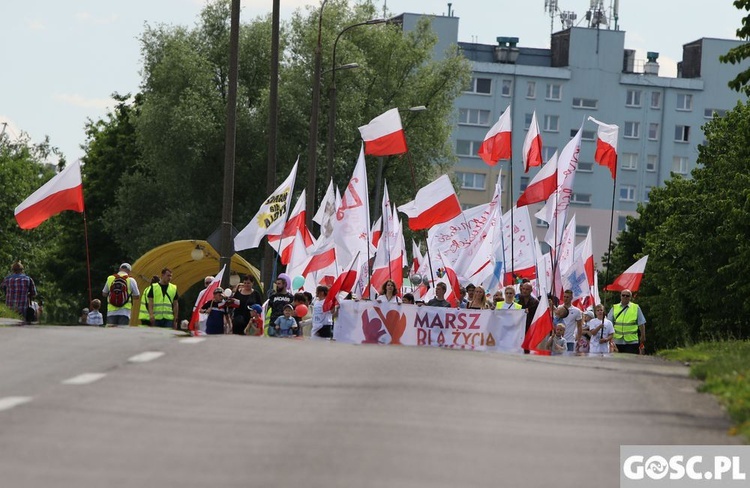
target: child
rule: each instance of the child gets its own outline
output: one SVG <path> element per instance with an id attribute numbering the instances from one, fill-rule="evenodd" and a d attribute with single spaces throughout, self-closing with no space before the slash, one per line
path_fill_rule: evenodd
<path id="1" fill-rule="evenodd" d="M 594 312 L 590 310 L 586 310 L 583 314 L 583 320 L 582 333 L 581 337 L 577 341 L 575 347 L 575 352 L 578 354 L 588 354 L 590 345 L 589 323 L 594 317 Z"/>
<path id="2" fill-rule="evenodd" d="M 283 337 L 291 337 L 296 331 L 298 327 L 295 319 L 292 315 L 294 311 L 292 304 L 287 304 L 283 310 L 283 315 L 277 318 L 275 322 L 276 335 Z"/>
<path id="3" fill-rule="evenodd" d="M 555 355 L 562 354 L 567 351 L 567 342 L 564 336 L 566 328 L 564 324 L 561 322 L 555 326 L 555 334 L 551 336 L 548 343 L 550 352 Z"/>
<path id="4" fill-rule="evenodd" d="M 211 335 L 217 335 L 224 334 L 226 326 L 229 321 L 227 313 L 226 301 L 224 300 L 223 291 L 221 288 L 216 288 L 213 292 L 212 300 L 207 302 L 203 305 L 202 310 L 207 311 L 208 315 L 206 323 L 206 334 Z"/>
<path id="5" fill-rule="evenodd" d="M 312 303 L 312 307 L 313 312 L 311 337 L 331 339 L 333 336 L 333 315 L 332 311 L 325 312 L 323 309 L 323 305 L 328 294 L 328 286 L 321 285 L 316 288 L 316 297 Z"/>
<path id="6" fill-rule="evenodd" d="M 98 299 L 93 299 L 90 305 L 90 310 L 87 316 L 86 322 L 88 325 L 103 326 L 104 323 L 102 314 L 100 313 L 101 301 Z"/>
<path id="7" fill-rule="evenodd" d="M 263 335 L 263 327 L 262 308 L 259 304 L 254 304 L 249 307 L 250 314 L 250 318 L 249 322 L 247 326 L 244 330 L 244 335 L 255 336 L 259 336 Z"/>

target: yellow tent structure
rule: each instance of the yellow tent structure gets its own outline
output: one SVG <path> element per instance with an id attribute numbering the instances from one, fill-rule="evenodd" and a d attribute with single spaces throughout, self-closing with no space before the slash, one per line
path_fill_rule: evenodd
<path id="1" fill-rule="evenodd" d="M 206 276 L 216 274 L 219 270 L 220 254 L 205 240 L 182 240 L 168 243 L 155 248 L 142 255 L 132 266 L 131 276 L 136 279 L 139 289 L 141 293 L 151 282 L 152 276 L 160 276 L 163 268 L 168 268 L 172 270 L 172 281 L 177 287 L 178 293 L 182 294 L 196 283 L 203 281 Z M 259 270 L 236 253 L 231 260 L 231 274 L 249 274 L 255 277 L 256 283 L 261 284 Z M 131 316 L 131 325 L 138 324 L 138 312 L 140 305 L 140 300 L 134 298 Z M 262 288 L 259 284 L 259 290 L 262 294 Z"/>

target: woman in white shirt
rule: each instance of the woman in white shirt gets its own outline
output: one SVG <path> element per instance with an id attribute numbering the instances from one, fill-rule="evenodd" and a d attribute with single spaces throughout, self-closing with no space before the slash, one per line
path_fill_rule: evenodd
<path id="1" fill-rule="evenodd" d="M 400 300 L 398 296 L 398 291 L 396 285 L 394 281 L 389 279 L 382 285 L 380 293 L 376 300 L 380 303 L 401 304 Z"/>
<path id="2" fill-rule="evenodd" d="M 589 349 L 589 354 L 608 354 L 610 351 L 609 344 L 614 334 L 614 328 L 612 322 L 606 318 L 603 305 L 600 304 L 595 307 L 595 318 L 588 321 L 588 327 L 590 336 Z"/>

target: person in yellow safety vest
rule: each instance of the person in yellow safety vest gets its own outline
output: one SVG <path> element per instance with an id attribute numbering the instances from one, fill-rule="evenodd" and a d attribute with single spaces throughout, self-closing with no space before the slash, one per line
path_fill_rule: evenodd
<path id="1" fill-rule="evenodd" d="M 148 296 L 152 289 L 152 286 L 160 280 L 158 276 L 153 276 L 149 285 L 144 290 L 141 297 L 139 311 L 139 320 L 141 326 L 146 326 L 151 325 L 148 308 Z"/>
<path id="2" fill-rule="evenodd" d="M 129 276 L 132 270 L 130 263 L 122 263 L 117 273 L 109 276 L 108 277 L 102 290 L 103 302 L 107 304 L 106 322 L 107 326 L 129 326 L 133 298 L 140 298 L 137 282 L 133 277 Z M 118 304 L 116 300 L 122 301 Z"/>
<path id="3" fill-rule="evenodd" d="M 619 352 L 638 354 L 640 353 L 645 343 L 645 328 L 646 320 L 639 306 L 631 301 L 632 297 L 632 292 L 628 289 L 621 290 L 621 302 L 613 306 L 609 312 L 607 318 L 611 320 L 614 326 L 614 342 Z"/>
<path id="4" fill-rule="evenodd" d="M 501 309 L 506 310 L 521 310 L 522 306 L 514 301 L 515 299 L 515 288 L 512 286 L 506 286 L 504 290 L 504 300 L 497 302 L 495 308 L 499 310 Z"/>
<path id="5" fill-rule="evenodd" d="M 151 290 L 147 296 L 150 325 L 158 327 L 171 327 L 175 329 L 179 329 L 179 311 L 177 287 L 170 282 L 172 277 L 172 271 L 168 268 L 163 268 L 161 272 L 161 277 L 158 283 L 151 286 Z"/>

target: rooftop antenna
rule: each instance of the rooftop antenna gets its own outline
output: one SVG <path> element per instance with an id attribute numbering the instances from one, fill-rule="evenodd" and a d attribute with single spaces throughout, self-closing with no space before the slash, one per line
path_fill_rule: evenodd
<path id="1" fill-rule="evenodd" d="M 613 0 L 611 6 L 612 13 L 611 16 L 614 21 L 614 30 L 619 30 L 618 28 L 619 14 L 619 0 Z"/>
<path id="2" fill-rule="evenodd" d="M 550 35 L 554 34 L 554 19 L 558 11 L 558 0 L 545 0 L 545 12 L 549 13 L 550 19 Z"/>
<path id="3" fill-rule="evenodd" d="M 453 15 L 452 7 L 452 3 L 448 2 L 450 3 L 447 3 L 448 8 L 448 12 L 447 16 L 450 17 L 454 16 Z"/>
<path id="4" fill-rule="evenodd" d="M 586 13 L 585 17 L 589 24 L 589 29 L 594 27 L 598 29 L 602 25 L 608 25 L 609 22 L 605 13 L 604 5 L 604 0 L 590 0 L 590 8 Z"/>

